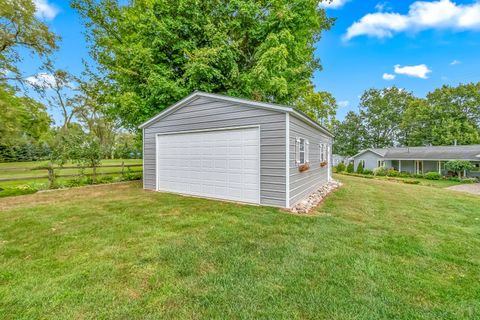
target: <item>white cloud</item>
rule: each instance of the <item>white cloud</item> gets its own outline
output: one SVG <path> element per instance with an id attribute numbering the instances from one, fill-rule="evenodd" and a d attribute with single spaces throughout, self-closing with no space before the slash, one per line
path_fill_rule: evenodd
<path id="1" fill-rule="evenodd" d="M 427 29 L 477 30 L 480 30 L 480 1 L 467 5 L 457 4 L 451 0 L 440 0 L 431 2 L 419 1 L 412 3 L 407 14 L 379 12 L 367 14 L 350 26 L 344 36 L 344 40 L 349 40 L 355 37 L 364 35 L 373 37 L 382 38 L 392 37 L 396 33 L 409 31 L 415 32 Z"/>
<path id="2" fill-rule="evenodd" d="M 337 9 L 345 5 L 349 0 L 322 0 L 322 1 L 320 4 L 321 7 L 333 9 Z"/>
<path id="3" fill-rule="evenodd" d="M 449 64 L 451 65 L 454 66 L 452 65 L 457 65 L 461 63 L 461 61 L 454 59 L 456 60 L 454 60 Z"/>
<path id="4" fill-rule="evenodd" d="M 40 73 L 36 75 L 26 78 L 27 83 L 28 83 L 33 86 L 36 86 L 46 88 L 53 87 L 55 84 L 55 78 L 52 74 L 44 73 Z"/>
<path id="5" fill-rule="evenodd" d="M 420 64 L 422 65 L 410 66 L 405 66 L 395 65 L 394 68 L 394 72 L 398 74 L 401 74 L 413 77 L 417 77 L 419 78 L 426 79 L 428 78 L 427 74 L 431 72 L 433 72 L 424 64 Z"/>
<path id="6" fill-rule="evenodd" d="M 47 0 L 34 0 L 35 8 L 36 6 L 36 11 L 35 15 L 40 18 L 47 19 L 45 20 L 50 20 L 54 19 L 59 12 L 59 10 L 56 6 L 52 4 Z"/>
<path id="7" fill-rule="evenodd" d="M 339 101 L 338 104 L 340 107 L 346 107 L 351 103 L 347 100 L 341 100 L 343 101 Z"/>
<path id="8" fill-rule="evenodd" d="M 385 80 L 394 80 L 396 77 L 396 75 L 387 73 L 384 73 L 382 77 Z"/>

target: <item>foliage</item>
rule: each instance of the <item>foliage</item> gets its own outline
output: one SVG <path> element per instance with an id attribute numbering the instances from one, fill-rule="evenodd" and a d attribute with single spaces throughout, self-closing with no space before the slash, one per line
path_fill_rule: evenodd
<path id="1" fill-rule="evenodd" d="M 424 174 L 424 178 L 430 180 L 439 180 L 443 177 L 442 176 L 440 173 L 436 172 L 428 172 Z"/>
<path id="2" fill-rule="evenodd" d="M 338 121 L 335 121 L 333 127 L 333 132 L 335 136 L 335 139 L 333 147 L 333 153 L 344 156 L 352 156 L 358 153 L 359 151 L 368 147 L 368 143 L 365 139 L 368 134 L 360 116 L 354 112 L 350 111 L 342 122 Z"/>
<path id="3" fill-rule="evenodd" d="M 354 163 L 352 162 L 350 162 L 347 167 L 346 170 L 346 172 L 351 173 L 355 172 L 354 171 Z"/>
<path id="4" fill-rule="evenodd" d="M 382 166 L 383 167 L 378 167 L 374 169 L 373 170 L 373 174 L 376 176 L 386 176 L 388 172 L 388 170 L 386 168 Z"/>
<path id="5" fill-rule="evenodd" d="M 444 86 L 431 92 L 423 99 L 415 97 L 404 89 L 394 88 L 368 90 L 362 95 L 359 113 L 350 112 L 342 122 L 336 122 L 334 126 L 335 139 L 334 152 L 342 155 L 351 156 L 366 148 L 373 147 L 380 148 L 399 145 L 408 146 L 443 145 L 452 145 L 456 143 L 462 145 L 480 143 L 480 82 L 476 83 L 462 84 L 455 87 L 449 86 Z"/>
<path id="6" fill-rule="evenodd" d="M 456 173 L 459 178 L 461 176 L 461 172 L 466 171 L 472 170 L 474 168 L 473 164 L 469 161 L 465 160 L 452 160 L 445 163 L 445 168 Z"/>
<path id="7" fill-rule="evenodd" d="M 418 180 L 403 180 L 403 183 L 408 184 L 420 184 L 420 181 Z"/>
<path id="8" fill-rule="evenodd" d="M 40 57 L 45 65 L 49 64 L 48 57 L 58 48 L 56 43 L 58 39 L 55 34 L 51 32 L 46 24 L 37 18 L 34 1 L 30 0 L 1 0 L 0 9 L 0 81 L 11 80 L 22 80 L 22 76 L 17 66 L 23 61 L 23 57 L 26 53 Z"/>
<path id="9" fill-rule="evenodd" d="M 142 0 L 125 3 L 121 1 L 74 0 L 71 5 L 81 16 L 87 28 L 91 55 L 99 67 L 97 77 L 106 89 L 104 93 L 111 113 L 119 117 L 123 126 L 131 129 L 196 90 L 219 93 L 269 102 L 293 105 L 298 104 L 304 110 L 320 117 L 331 116 L 332 97 L 323 93 L 315 93 L 311 80 L 314 72 L 321 69 L 320 61 L 314 57 L 315 45 L 319 40 L 322 31 L 330 29 L 333 22 L 315 0 L 296 0 L 254 1 L 246 0 L 212 1 L 182 0 L 176 1 L 154 0 Z"/>
<path id="10" fill-rule="evenodd" d="M 386 175 L 390 177 L 398 177 L 400 173 L 396 170 L 394 168 L 390 168 L 386 171 Z"/>
<path id="11" fill-rule="evenodd" d="M 43 105 L 30 98 L 16 96 L 15 90 L 11 87 L 5 84 L 0 84 L 0 162 L 19 161 L 28 161 L 41 159 L 48 154 L 49 148 L 47 143 L 50 136 L 50 124 L 52 121 Z"/>
<path id="12" fill-rule="evenodd" d="M 0 190 L 0 198 L 14 196 L 30 194 L 32 194 L 38 191 L 38 190 L 33 187 L 29 185 L 20 185 L 20 186 L 2 189 L 1 187 Z"/>
<path id="13" fill-rule="evenodd" d="M 363 174 L 364 172 L 363 162 L 359 162 L 358 166 L 357 167 L 356 173 Z"/>
<path id="14" fill-rule="evenodd" d="M 395 87 L 391 87 L 379 90 L 377 89 L 369 89 L 362 95 L 360 103 L 360 114 L 363 124 L 367 131 L 367 144 L 372 147 L 382 148 L 392 146 L 398 143 L 401 138 L 402 132 L 400 128 L 401 119 L 404 112 L 408 105 L 414 98 L 412 94 L 406 90 Z"/>
<path id="15" fill-rule="evenodd" d="M 342 162 L 340 162 L 336 167 L 336 172 L 340 173 L 346 170 L 346 167 L 344 163 Z"/>
<path id="16" fill-rule="evenodd" d="M 445 85 L 440 88 L 430 92 L 425 100 L 420 100 L 410 106 L 406 111 L 402 124 L 407 134 L 406 144 L 414 146 L 430 144 L 435 145 L 450 145 L 455 142 L 459 144 L 471 144 L 480 143 L 480 83 L 461 84 L 455 87 Z"/>

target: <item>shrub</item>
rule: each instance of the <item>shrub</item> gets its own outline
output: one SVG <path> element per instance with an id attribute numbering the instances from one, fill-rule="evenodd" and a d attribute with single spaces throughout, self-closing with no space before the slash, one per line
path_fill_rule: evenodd
<path id="1" fill-rule="evenodd" d="M 113 182 L 114 178 L 113 176 L 109 175 L 104 175 L 102 176 L 97 179 L 98 181 L 98 183 L 109 183 Z"/>
<path id="2" fill-rule="evenodd" d="M 455 172 L 459 178 L 461 176 L 461 172 L 466 171 L 472 170 L 474 167 L 472 163 L 466 160 L 454 160 L 446 162 L 445 167 L 448 170 Z"/>
<path id="3" fill-rule="evenodd" d="M 476 183 L 479 181 L 475 178 L 464 178 L 466 179 L 462 179 L 461 182 L 466 183 Z"/>
<path id="4" fill-rule="evenodd" d="M 354 165 L 352 162 L 347 166 L 346 171 L 349 173 L 353 173 L 354 171 Z"/>
<path id="5" fill-rule="evenodd" d="M 373 171 L 368 169 L 364 169 L 363 172 L 364 175 L 372 175 L 373 173 Z"/>
<path id="6" fill-rule="evenodd" d="M 336 171 L 339 173 L 344 172 L 346 169 L 345 164 L 342 162 L 338 164 L 336 168 Z"/>
<path id="7" fill-rule="evenodd" d="M 357 169 L 356 173 L 361 174 L 365 173 L 364 172 L 364 169 L 363 164 L 364 163 L 360 162 L 357 167 Z"/>
<path id="8" fill-rule="evenodd" d="M 387 169 L 384 167 L 378 167 L 373 170 L 373 174 L 376 176 L 386 176 L 387 173 Z"/>
<path id="9" fill-rule="evenodd" d="M 456 177 L 448 177 L 447 179 L 450 181 L 460 182 L 462 180 L 460 178 Z"/>
<path id="10" fill-rule="evenodd" d="M 432 180 L 439 180 L 443 177 L 442 176 L 440 173 L 436 172 L 427 172 L 424 176 L 425 179 Z"/>
<path id="11" fill-rule="evenodd" d="M 399 172 L 393 168 L 389 168 L 391 169 L 388 169 L 387 174 L 386 172 L 387 176 L 392 177 L 397 177 L 399 176 Z"/>
<path id="12" fill-rule="evenodd" d="M 412 177 L 412 176 L 413 175 L 408 172 L 399 172 L 398 176 L 403 178 Z"/>
<path id="13" fill-rule="evenodd" d="M 35 193 L 39 190 L 29 185 L 20 185 L 20 186 L 9 188 L 1 189 L 0 187 L 0 198 L 4 197 L 13 196 L 23 195 Z"/>
<path id="14" fill-rule="evenodd" d="M 424 175 L 422 174 L 413 174 L 412 176 L 415 178 L 424 178 Z"/>
<path id="15" fill-rule="evenodd" d="M 403 183 L 408 184 L 418 184 L 421 182 L 418 180 L 403 180 Z"/>
<path id="16" fill-rule="evenodd" d="M 86 184 L 85 183 L 81 177 L 76 177 L 78 178 L 72 179 L 65 181 L 63 185 L 68 188 L 74 187 L 78 187 L 84 185 L 82 184 Z"/>

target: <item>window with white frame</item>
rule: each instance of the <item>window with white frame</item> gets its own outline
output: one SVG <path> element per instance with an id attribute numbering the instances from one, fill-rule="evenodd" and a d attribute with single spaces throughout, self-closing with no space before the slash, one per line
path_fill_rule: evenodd
<path id="1" fill-rule="evenodd" d="M 297 165 L 299 165 L 304 164 L 309 162 L 309 141 L 306 139 L 298 137 L 297 139 L 296 137 L 296 161 Z"/>
<path id="2" fill-rule="evenodd" d="M 320 157 L 320 162 L 324 162 L 327 161 L 327 152 L 328 154 L 327 145 L 322 143 L 320 145 L 319 143 Z"/>
<path id="3" fill-rule="evenodd" d="M 360 159 L 359 164 L 361 164 L 364 169 L 365 167 L 365 160 L 361 160 Z"/>
<path id="4" fill-rule="evenodd" d="M 383 160 L 378 160 L 377 163 L 377 167 L 384 167 L 385 163 Z"/>

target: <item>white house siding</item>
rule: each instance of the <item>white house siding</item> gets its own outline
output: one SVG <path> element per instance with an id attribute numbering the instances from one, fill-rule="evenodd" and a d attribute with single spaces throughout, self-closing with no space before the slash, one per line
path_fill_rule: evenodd
<path id="1" fill-rule="evenodd" d="M 200 97 L 144 128 L 144 188 L 156 190 L 156 174 L 155 137 L 157 133 L 163 133 L 196 130 L 260 125 L 260 204 L 285 207 L 286 191 L 286 176 L 285 172 L 286 152 L 285 144 L 286 132 L 285 113 L 253 107 L 249 105 L 212 98 Z"/>
<path id="2" fill-rule="evenodd" d="M 301 200 L 322 185 L 328 182 L 328 168 L 331 164 L 331 146 L 330 149 L 330 159 L 328 165 L 324 167 L 320 167 L 320 152 L 319 143 L 325 143 L 332 144 L 332 138 L 328 136 L 321 131 L 313 127 L 292 115 L 290 115 L 289 133 L 289 171 L 290 199 L 289 203 L 291 207 L 297 202 Z M 295 161 L 295 145 L 297 137 L 301 137 L 309 140 L 309 151 L 310 169 L 304 172 L 299 172 L 298 167 Z"/>

